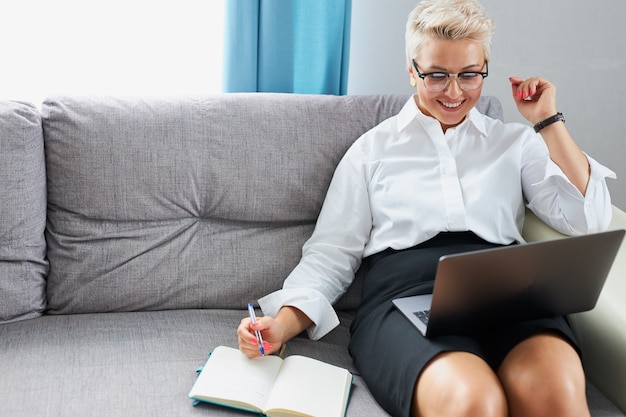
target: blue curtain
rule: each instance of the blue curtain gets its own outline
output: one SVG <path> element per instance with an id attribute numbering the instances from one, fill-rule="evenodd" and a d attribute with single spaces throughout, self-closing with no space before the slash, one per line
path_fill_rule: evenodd
<path id="1" fill-rule="evenodd" d="M 224 63 L 224 92 L 278 92 L 312 94 L 328 94 L 341 95 L 346 94 L 348 73 L 351 0 L 227 0 Z"/>

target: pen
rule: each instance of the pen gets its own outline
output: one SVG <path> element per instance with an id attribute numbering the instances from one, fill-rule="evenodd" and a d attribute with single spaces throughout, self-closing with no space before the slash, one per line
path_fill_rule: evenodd
<path id="1" fill-rule="evenodd" d="M 254 331 L 259 347 L 260 352 L 264 357 L 265 353 L 263 345 L 263 341 L 260 332 L 257 330 Z M 251 303 L 248 303 L 248 309 L 250 317 L 252 321 L 252 323 L 256 323 L 257 322 L 255 314 L 254 309 Z"/>

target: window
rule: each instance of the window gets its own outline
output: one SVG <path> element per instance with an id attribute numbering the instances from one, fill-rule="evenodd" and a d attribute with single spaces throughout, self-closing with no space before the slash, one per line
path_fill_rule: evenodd
<path id="1" fill-rule="evenodd" d="M 57 94 L 80 95 L 109 95 L 138 96 L 204 94 L 220 92 L 222 88 L 222 60 L 224 17 L 224 0 L 22 0 L 2 3 L 0 7 L 0 99 L 28 101 L 38 105 L 47 96 Z"/>

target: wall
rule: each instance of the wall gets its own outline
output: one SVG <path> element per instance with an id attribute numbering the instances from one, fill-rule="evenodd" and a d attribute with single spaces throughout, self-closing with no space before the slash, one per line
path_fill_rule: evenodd
<path id="1" fill-rule="evenodd" d="M 508 77 L 514 75 L 525 77 L 540 75 L 549 79 L 558 86 L 558 108 L 567 118 L 567 126 L 581 148 L 617 173 L 619 180 L 608 180 L 614 205 L 626 210 L 626 142 L 621 128 L 626 118 L 623 114 L 626 102 L 626 37 L 624 27 L 626 20 L 626 2 L 619 0 L 597 0 L 593 2 L 581 0 L 534 0 L 518 1 L 482 0 L 483 6 L 496 23 L 496 33 L 493 40 L 489 77 L 485 81 L 483 93 L 499 97 L 503 103 L 505 120 L 523 122 L 513 102 Z M 418 0 L 396 0 L 385 2 L 378 0 L 353 0 L 351 47 L 348 94 L 411 93 L 405 65 L 404 44 L 404 29 L 408 13 L 417 4 Z"/>

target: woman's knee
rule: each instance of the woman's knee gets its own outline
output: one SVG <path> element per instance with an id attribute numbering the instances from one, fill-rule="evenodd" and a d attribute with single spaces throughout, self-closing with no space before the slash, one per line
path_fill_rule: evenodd
<path id="1" fill-rule="evenodd" d="M 505 416 L 507 408 L 504 392 L 495 374 L 487 364 L 480 358 L 470 353 L 458 352 L 448 352 L 440 355 L 433 359 L 424 369 L 417 382 L 413 401 L 412 416 L 426 417 L 431 415 L 442 416 Z"/>
<path id="2" fill-rule="evenodd" d="M 548 334 L 542 334 L 534 337 L 520 344 L 506 357 L 498 371 L 498 375 L 506 394 L 511 416 L 521 415 L 528 416 L 538 415 L 565 416 L 589 416 L 587 407 L 585 378 L 580 358 L 571 345 L 559 336 Z"/>

